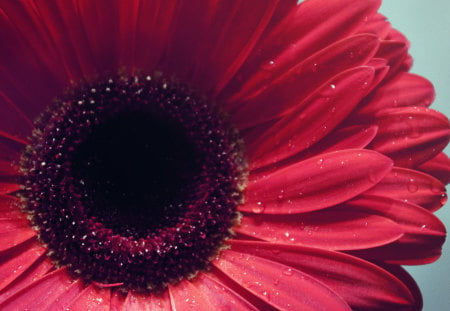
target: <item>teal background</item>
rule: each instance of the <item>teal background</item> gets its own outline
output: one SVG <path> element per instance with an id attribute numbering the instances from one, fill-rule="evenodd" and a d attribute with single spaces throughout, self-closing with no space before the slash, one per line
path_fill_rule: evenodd
<path id="1" fill-rule="evenodd" d="M 450 54 L 450 0 L 433 0 L 429 1 L 419 0 L 385 0 L 380 10 L 387 17 L 394 27 L 406 35 L 412 44 L 410 52 L 414 59 L 414 64 L 412 71 L 427 78 L 434 84 L 437 94 L 436 99 L 432 107 L 450 117 L 450 64 L 449 60 Z M 433 264 L 424 266 L 407 268 L 413 275 L 422 290 L 424 298 L 424 311 L 445 311 L 450 310 L 450 240 L 444 246 L 442 258 Z M 445 224 L 450 229 L 450 206 L 448 202 L 437 214 Z M 450 147 L 445 150 L 450 155 Z"/>

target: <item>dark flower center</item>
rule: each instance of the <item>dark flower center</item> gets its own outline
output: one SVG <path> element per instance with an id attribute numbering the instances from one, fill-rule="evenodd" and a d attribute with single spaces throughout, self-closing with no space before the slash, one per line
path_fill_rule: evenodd
<path id="1" fill-rule="evenodd" d="M 238 217 L 236 207 L 240 202 L 245 168 L 238 136 L 216 107 L 195 96 L 185 86 L 149 77 L 120 77 L 104 82 L 75 89 L 52 109 L 43 114 L 36 124 L 31 143 L 24 154 L 22 161 L 25 209 L 30 213 L 41 240 L 47 247 L 51 256 L 61 265 L 66 265 L 73 272 L 88 280 L 106 284 L 122 284 L 124 289 L 131 288 L 138 290 L 161 290 L 184 277 L 190 277 L 205 267 L 223 245 Z"/>

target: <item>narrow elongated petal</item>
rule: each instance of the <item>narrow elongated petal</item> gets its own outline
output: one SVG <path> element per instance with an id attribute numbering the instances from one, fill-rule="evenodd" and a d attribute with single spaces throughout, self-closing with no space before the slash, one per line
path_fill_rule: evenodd
<path id="1" fill-rule="evenodd" d="M 17 191 L 21 189 L 21 187 L 20 185 L 16 183 L 0 182 L 0 195 L 10 194 Z"/>
<path id="2" fill-rule="evenodd" d="M 31 284 L 0 304 L 0 308 L 3 310 L 44 310 L 50 306 L 59 296 L 67 292 L 73 281 L 69 274 L 67 273 L 66 269 L 62 268 L 55 271 L 47 275 Z"/>
<path id="3" fill-rule="evenodd" d="M 372 310 L 379 309 L 400 308 L 411 304 L 413 300 L 411 292 L 398 278 L 373 264 L 355 257 L 340 253 L 314 248 L 275 243 L 248 241 L 238 241 L 229 241 L 233 250 L 246 253 L 285 264 L 311 276 L 327 285 L 347 301 L 352 308 Z"/>
<path id="4" fill-rule="evenodd" d="M 259 239 L 272 242 L 289 243 L 323 248 L 328 249 L 342 250 L 361 249 L 384 245 L 397 240 L 403 235 L 403 232 L 398 224 L 387 218 L 374 215 L 367 213 L 348 212 L 340 210 L 323 210 L 315 212 L 293 215 L 250 215 L 242 219 L 241 225 L 234 229 L 236 232 Z"/>
<path id="5" fill-rule="evenodd" d="M 192 282 L 188 281 L 184 281 L 174 287 L 170 288 L 171 297 L 176 310 L 201 310 L 207 311 L 219 306 L 225 310 L 226 309 L 239 311 L 252 310 L 258 310 L 243 298 L 233 291 L 204 273 L 200 273 Z"/>
<path id="6" fill-rule="evenodd" d="M 450 138 L 449 120 L 443 115 L 436 111 L 421 107 L 405 107 L 403 108 L 393 108 L 379 112 L 376 117 L 376 123 L 379 127 L 379 131 L 372 143 L 372 148 L 392 158 L 397 166 L 410 167 L 414 167 L 434 157 L 441 152 L 448 142 Z"/>
<path id="7" fill-rule="evenodd" d="M 377 258 L 386 261 L 407 264 L 422 263 L 434 261 L 441 252 L 442 246 L 445 240 L 446 232 L 445 228 L 441 221 L 433 214 L 429 211 L 419 206 L 409 203 L 389 198 L 366 195 L 353 200 L 348 203 L 350 208 L 353 207 L 355 212 L 365 211 L 365 212 L 390 218 L 391 220 L 396 222 L 403 234 L 400 238 L 391 245 L 386 245 L 385 249 L 390 250 L 394 247 L 403 250 L 397 254 L 391 251 L 385 252 L 380 251 Z M 417 253 L 417 249 L 422 250 Z"/>
<path id="8" fill-rule="evenodd" d="M 419 170 L 432 176 L 440 180 L 444 185 L 450 183 L 450 160 L 446 154 L 441 153 L 432 159 L 421 164 L 418 168 Z"/>
<path id="9" fill-rule="evenodd" d="M 266 214 L 290 214 L 316 210 L 325 208 L 342 202 L 351 198 L 372 187 L 390 171 L 392 165 L 391 160 L 375 152 L 366 150 L 355 150 L 351 149 L 328 153 L 305 160 L 276 171 L 267 175 L 255 176 L 250 175 L 250 180 L 246 192 L 246 203 L 238 208 L 242 211 L 260 213 L 262 208 Z"/>
<path id="10" fill-rule="evenodd" d="M 323 310 L 350 310 L 349 306 L 342 300 L 343 299 L 321 282 L 298 270 L 288 266 L 272 261 L 251 255 L 236 252 L 227 250 L 223 252 L 219 260 L 214 262 L 215 267 L 226 273 L 229 277 L 246 289 L 273 307 L 282 310 L 286 310 L 295 309 L 316 311 Z"/>
<path id="11" fill-rule="evenodd" d="M 94 285 L 89 285 L 81 292 L 74 298 L 67 308 L 70 310 L 87 310 L 106 311 L 110 311 L 110 306 L 111 288 L 99 288 Z"/>
<path id="12" fill-rule="evenodd" d="M 390 68 L 389 72 L 387 76 L 389 77 L 395 75 L 399 69 L 404 63 L 408 57 L 408 47 L 406 43 L 402 41 L 396 40 L 386 40 L 381 42 L 380 47 L 376 55 L 377 58 L 381 58 L 387 60 L 388 64 Z"/>
<path id="13" fill-rule="evenodd" d="M 272 78 L 278 76 L 297 64 L 299 59 L 305 59 L 314 53 L 324 48 L 330 44 L 346 37 L 354 32 L 363 23 L 365 18 L 375 12 L 380 4 L 379 0 L 362 1 L 356 2 L 352 1 L 321 0 L 317 1 L 305 1 L 296 8 L 268 34 L 265 38 L 256 48 L 265 53 L 256 53 L 241 70 L 241 77 L 247 81 L 244 85 L 238 81 L 235 87 L 241 89 L 242 97 L 264 87 Z M 271 62 L 275 65 L 268 71 L 266 65 Z M 336 10 L 343 14 L 335 14 Z M 323 36 L 324 32 L 328 35 Z"/>
<path id="14" fill-rule="evenodd" d="M 133 291 L 129 291 L 122 307 L 120 310 L 123 311 L 131 311 L 135 310 L 150 311 L 172 311 L 171 300 L 168 292 L 163 293 L 159 295 L 149 295 L 137 293 Z"/>
<path id="15" fill-rule="evenodd" d="M 0 220 L 0 251 L 4 251 L 14 247 L 23 243 L 35 237 L 37 233 L 32 229 L 31 229 L 28 223 L 24 222 L 19 222 L 8 220 Z"/>
<path id="16" fill-rule="evenodd" d="M 407 106 L 412 107 L 428 107 L 432 102 L 434 100 L 435 94 L 433 86 L 429 81 L 422 77 L 411 73 L 401 73 L 388 83 L 382 86 L 374 92 L 367 101 L 369 103 L 361 109 L 357 114 L 366 115 L 374 114 L 383 109 Z"/>
<path id="17" fill-rule="evenodd" d="M 237 111 L 243 119 L 249 111 L 260 110 L 264 106 L 264 110 L 250 118 L 245 119 L 247 123 L 237 123 L 242 127 L 247 127 L 273 118 L 281 114 L 285 114 L 295 102 L 301 103 L 307 96 L 325 82 L 330 80 L 335 76 L 350 69 L 365 65 L 377 50 L 379 42 L 376 36 L 367 34 L 348 37 L 334 44 L 329 46 L 297 64 L 285 73 L 278 77 L 270 84 L 266 88 L 260 89 L 255 93 L 248 94 L 246 98 L 240 98 L 230 99 L 230 104 L 229 108 Z M 272 66 L 276 66 L 275 63 L 269 62 L 266 66 L 269 72 Z M 302 92 L 297 92 L 300 85 Z"/>
<path id="18" fill-rule="evenodd" d="M 85 286 L 82 281 L 83 280 L 77 279 L 70 284 L 70 285 L 66 287 L 66 290 L 59 295 L 47 308 L 46 311 L 59 310 L 69 310 L 69 303 L 82 292 Z M 74 310 L 91 310 L 89 309 L 83 309 L 79 308 L 81 309 L 71 309 Z"/>
<path id="19" fill-rule="evenodd" d="M 311 93 L 310 97 L 298 106 L 293 113 L 283 118 L 272 127 L 258 140 L 254 144 L 253 150 L 249 156 L 252 161 L 252 168 L 257 168 L 277 161 L 282 160 L 309 147 L 321 139 L 335 128 L 343 119 L 349 115 L 360 100 L 367 93 L 367 89 L 373 78 L 374 74 L 373 68 L 369 67 L 359 67 L 345 72 L 327 82 L 318 89 Z M 353 96 L 349 99 L 348 94 L 351 89 Z"/>
<path id="20" fill-rule="evenodd" d="M 29 268 L 40 258 L 45 254 L 45 249 L 37 244 L 25 245 L 21 248 L 17 248 L 9 253 L 7 254 L 0 255 L 0 291 L 3 289 L 19 277 Z"/>
<path id="21" fill-rule="evenodd" d="M 445 190 L 445 186 L 437 179 L 429 175 L 413 170 L 398 167 L 394 167 L 391 172 L 386 175 L 377 185 L 366 192 L 367 194 L 371 194 L 383 197 L 388 197 L 415 204 L 423 207 L 432 211 L 439 209 L 447 200 L 447 196 Z"/>

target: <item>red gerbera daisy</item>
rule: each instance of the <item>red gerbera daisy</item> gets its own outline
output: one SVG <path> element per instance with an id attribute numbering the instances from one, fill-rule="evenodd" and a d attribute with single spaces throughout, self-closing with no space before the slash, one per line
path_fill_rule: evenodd
<path id="1" fill-rule="evenodd" d="M 416 310 L 422 307 L 420 292 L 412 278 L 399 265 L 430 263 L 438 258 L 446 235 L 444 225 L 432 214 L 446 202 L 445 186 L 450 176 L 450 161 L 442 152 L 450 137 L 449 122 L 445 116 L 428 108 L 434 97 L 433 87 L 426 79 L 408 72 L 411 64 L 407 40 L 377 12 L 380 0 L 234 1 L 160 1 L 156 0 L 110 1 L 7 1 L 0 1 L 0 224 L 0 309 L 5 310 L 378 310 Z"/>

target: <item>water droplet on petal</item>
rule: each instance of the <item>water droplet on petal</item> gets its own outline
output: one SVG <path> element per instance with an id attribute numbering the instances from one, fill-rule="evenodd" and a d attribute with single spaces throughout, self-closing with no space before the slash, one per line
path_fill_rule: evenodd
<path id="1" fill-rule="evenodd" d="M 414 121 L 412 121 L 413 119 L 413 117 L 409 117 L 408 122 L 407 120 L 408 133 L 408 137 L 411 138 L 415 139 L 420 137 L 422 134 L 420 129 Z"/>
<path id="2" fill-rule="evenodd" d="M 274 60 L 271 60 L 266 62 L 261 65 L 261 70 L 268 71 L 269 71 L 269 72 L 274 70 L 275 68 L 275 64 Z"/>
<path id="3" fill-rule="evenodd" d="M 446 193 L 443 193 L 441 196 L 440 203 L 443 205 L 447 203 L 448 198 Z"/>
<path id="4" fill-rule="evenodd" d="M 264 212 L 265 206 L 261 201 L 259 201 L 256 203 L 257 204 L 253 206 L 252 211 L 252 212 L 256 214 L 260 214 Z"/>
<path id="5" fill-rule="evenodd" d="M 293 270 L 290 268 L 289 268 L 283 271 L 284 276 L 285 275 L 288 276 L 292 276 L 293 274 Z"/>
<path id="6" fill-rule="evenodd" d="M 414 179 L 410 179 L 407 185 L 408 190 L 410 193 L 414 193 L 418 191 L 419 187 L 417 182 Z"/>

